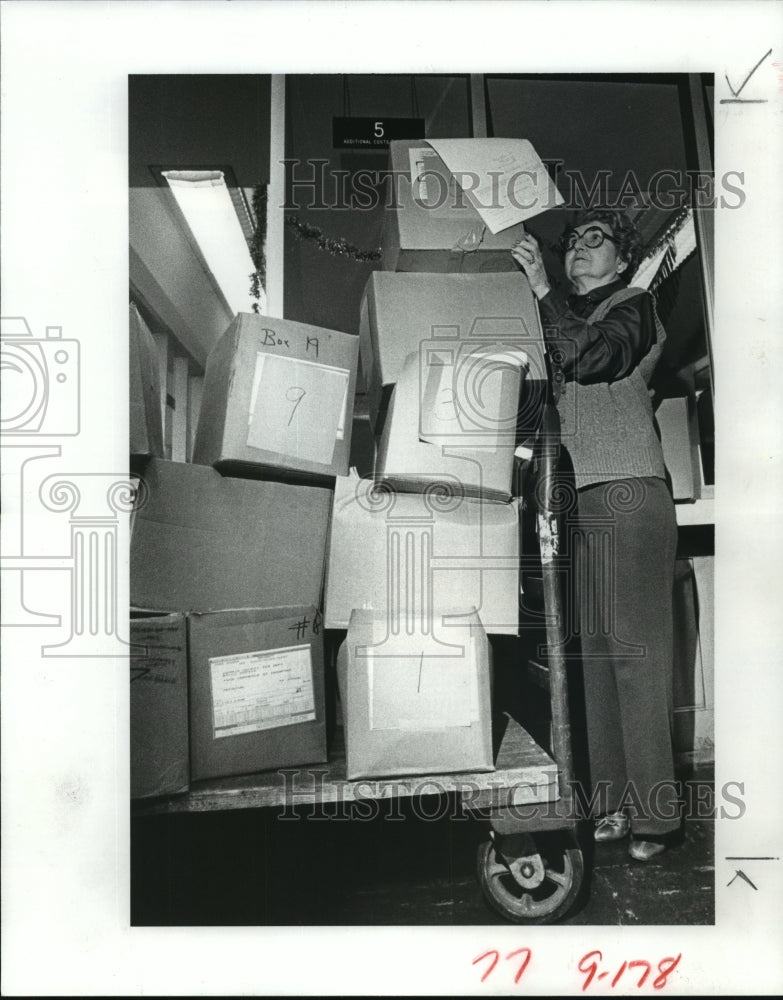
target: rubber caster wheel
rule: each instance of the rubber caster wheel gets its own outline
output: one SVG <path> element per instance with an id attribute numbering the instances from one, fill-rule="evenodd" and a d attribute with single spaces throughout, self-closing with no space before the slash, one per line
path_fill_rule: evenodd
<path id="1" fill-rule="evenodd" d="M 497 838 L 481 844 L 478 849 L 477 864 L 478 881 L 489 905 L 508 921 L 521 924 L 549 924 L 565 916 L 572 909 L 580 890 L 584 875 L 583 853 L 564 837 L 557 835 L 538 835 L 534 837 L 535 853 L 510 861 L 501 854 Z"/>

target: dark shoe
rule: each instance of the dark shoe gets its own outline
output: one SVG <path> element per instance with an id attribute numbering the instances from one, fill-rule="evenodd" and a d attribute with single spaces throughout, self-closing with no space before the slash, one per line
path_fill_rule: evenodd
<path id="1" fill-rule="evenodd" d="M 604 815 L 597 820 L 594 832 L 594 838 L 596 842 L 604 842 L 621 840 L 628 835 L 630 828 L 630 823 L 628 818 L 623 812 L 617 812 Z"/>
<path id="2" fill-rule="evenodd" d="M 643 839 L 632 838 L 629 847 L 629 855 L 637 861 L 646 862 L 666 851 L 666 844 L 660 839 Z"/>

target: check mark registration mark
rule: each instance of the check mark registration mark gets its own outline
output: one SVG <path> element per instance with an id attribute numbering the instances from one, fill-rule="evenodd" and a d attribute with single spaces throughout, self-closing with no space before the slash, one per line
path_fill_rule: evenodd
<path id="1" fill-rule="evenodd" d="M 761 65 L 772 53 L 771 48 L 756 64 L 747 75 L 739 88 L 735 90 L 726 73 L 724 75 L 732 97 L 720 100 L 720 104 L 729 103 L 766 103 L 766 99 L 755 99 L 741 98 L 740 95 L 751 78 Z"/>

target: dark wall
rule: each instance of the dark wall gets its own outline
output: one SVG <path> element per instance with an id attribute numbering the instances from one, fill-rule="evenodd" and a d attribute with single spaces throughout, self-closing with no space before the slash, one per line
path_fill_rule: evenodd
<path id="1" fill-rule="evenodd" d="M 268 182 L 270 147 L 270 77 L 259 75 L 134 75 L 129 77 L 129 161 L 131 186 L 153 186 L 155 182 L 149 170 L 151 165 L 187 168 L 227 165 L 232 167 L 240 187 L 252 189 L 256 184 Z"/>

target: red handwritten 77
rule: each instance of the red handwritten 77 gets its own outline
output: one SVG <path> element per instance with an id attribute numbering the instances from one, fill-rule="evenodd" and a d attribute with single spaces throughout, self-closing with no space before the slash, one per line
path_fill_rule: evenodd
<path id="1" fill-rule="evenodd" d="M 517 984 L 525 971 L 531 959 L 532 953 L 530 948 L 524 947 L 508 953 L 505 957 L 505 960 L 510 960 L 524 954 L 522 961 L 514 978 L 514 983 Z M 487 958 L 492 958 L 489 966 L 481 978 L 481 982 L 484 982 L 495 969 L 500 959 L 500 952 L 494 949 L 492 949 L 473 959 L 473 966 Z"/>

